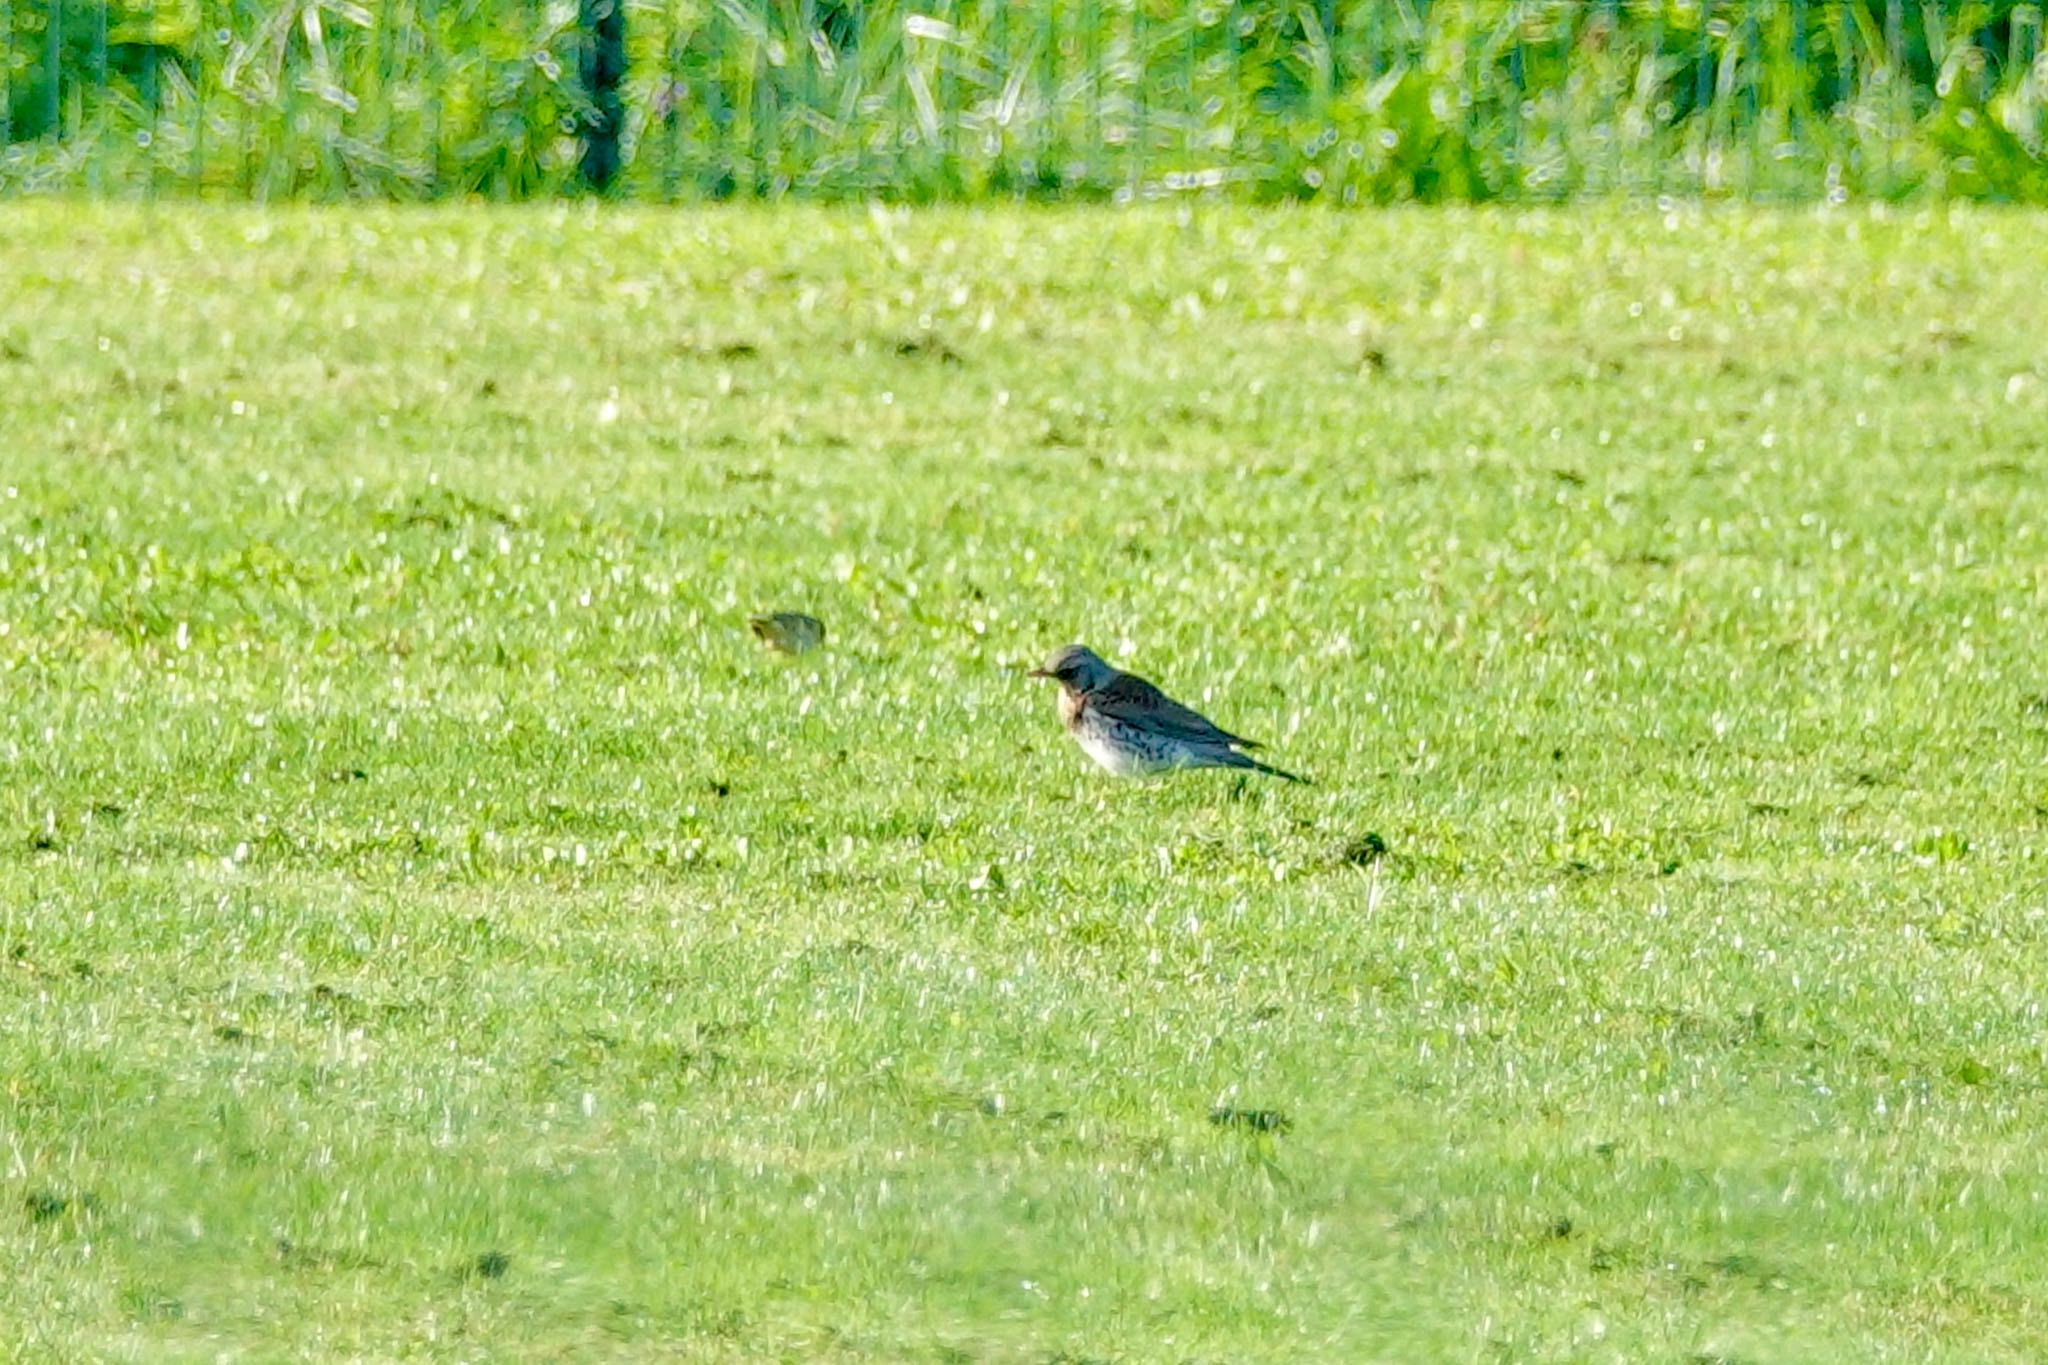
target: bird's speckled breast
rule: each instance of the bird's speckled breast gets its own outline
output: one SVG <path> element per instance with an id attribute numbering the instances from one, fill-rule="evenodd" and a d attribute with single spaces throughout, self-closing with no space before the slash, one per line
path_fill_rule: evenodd
<path id="1" fill-rule="evenodd" d="M 1118 776 L 1141 776 L 1178 766 L 1186 760 L 1180 746 L 1163 735 L 1106 716 L 1087 705 L 1084 695 L 1062 689 L 1059 706 L 1062 722 L 1088 756 L 1109 773 Z"/>

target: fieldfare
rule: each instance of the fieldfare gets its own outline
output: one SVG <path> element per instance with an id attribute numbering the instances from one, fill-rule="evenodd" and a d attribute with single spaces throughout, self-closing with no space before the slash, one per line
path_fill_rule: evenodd
<path id="1" fill-rule="evenodd" d="M 1250 770 L 1297 782 L 1306 780 L 1246 755 L 1242 750 L 1260 748 L 1259 744 L 1221 729 L 1200 714 L 1170 698 L 1147 680 L 1114 668 L 1083 645 L 1069 645 L 1055 652 L 1042 668 L 1030 670 L 1030 676 L 1054 679 L 1060 683 L 1059 711 L 1063 725 L 1096 764 L 1117 776 L 1144 775 L 1180 767 L 1218 767 Z"/>

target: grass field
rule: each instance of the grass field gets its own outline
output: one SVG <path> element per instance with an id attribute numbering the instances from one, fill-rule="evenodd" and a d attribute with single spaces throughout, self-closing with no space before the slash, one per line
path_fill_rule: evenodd
<path id="1" fill-rule="evenodd" d="M 0 1276 L 0 1336 L 19 1359 L 2036 1360 L 2047 1354 L 2048 524 L 2048 219 L 1988 213 L 1460 213 L 293 211 L 11 205 L 0 210 Z M 1089 770 L 1022 667 L 1079 638 L 1261 739 L 1311 788 L 1207 774 L 1120 785 Z M 762 652 L 744 618 L 775 606 L 817 613 L 829 647 L 795 661 Z"/>

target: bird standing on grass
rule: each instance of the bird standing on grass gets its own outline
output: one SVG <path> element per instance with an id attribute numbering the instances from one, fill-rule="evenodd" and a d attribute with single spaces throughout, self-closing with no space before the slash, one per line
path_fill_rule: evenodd
<path id="1" fill-rule="evenodd" d="M 1301 783 L 1306 780 L 1241 753 L 1260 745 L 1223 730 L 1198 713 L 1168 697 L 1146 679 L 1116 669 L 1083 645 L 1070 645 L 1056 651 L 1042 668 L 1030 670 L 1030 676 L 1054 679 L 1060 683 L 1059 710 L 1063 725 L 1095 763 L 1116 776 L 1137 776 L 1183 767 L 1217 767 L 1249 770 Z"/>

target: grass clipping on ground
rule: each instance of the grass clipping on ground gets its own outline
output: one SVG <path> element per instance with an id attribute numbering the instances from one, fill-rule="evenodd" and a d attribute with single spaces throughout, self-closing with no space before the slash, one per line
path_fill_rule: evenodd
<path id="1" fill-rule="evenodd" d="M 2043 559 L 2048 221 L 1988 213 L 1588 213 L 236 211 L 34 205 L 0 210 L 0 1166 L 0 1323 L 60 1355 L 815 1358 L 2039 1358 L 2043 1336 L 2042 861 L 2048 725 Z M 1081 639 L 1317 779 L 1306 789 L 1212 773 L 1121 785 L 1092 772 L 1022 668 Z M 816 615 L 827 643 L 796 658 L 761 649 L 747 620 L 775 609 Z"/>

